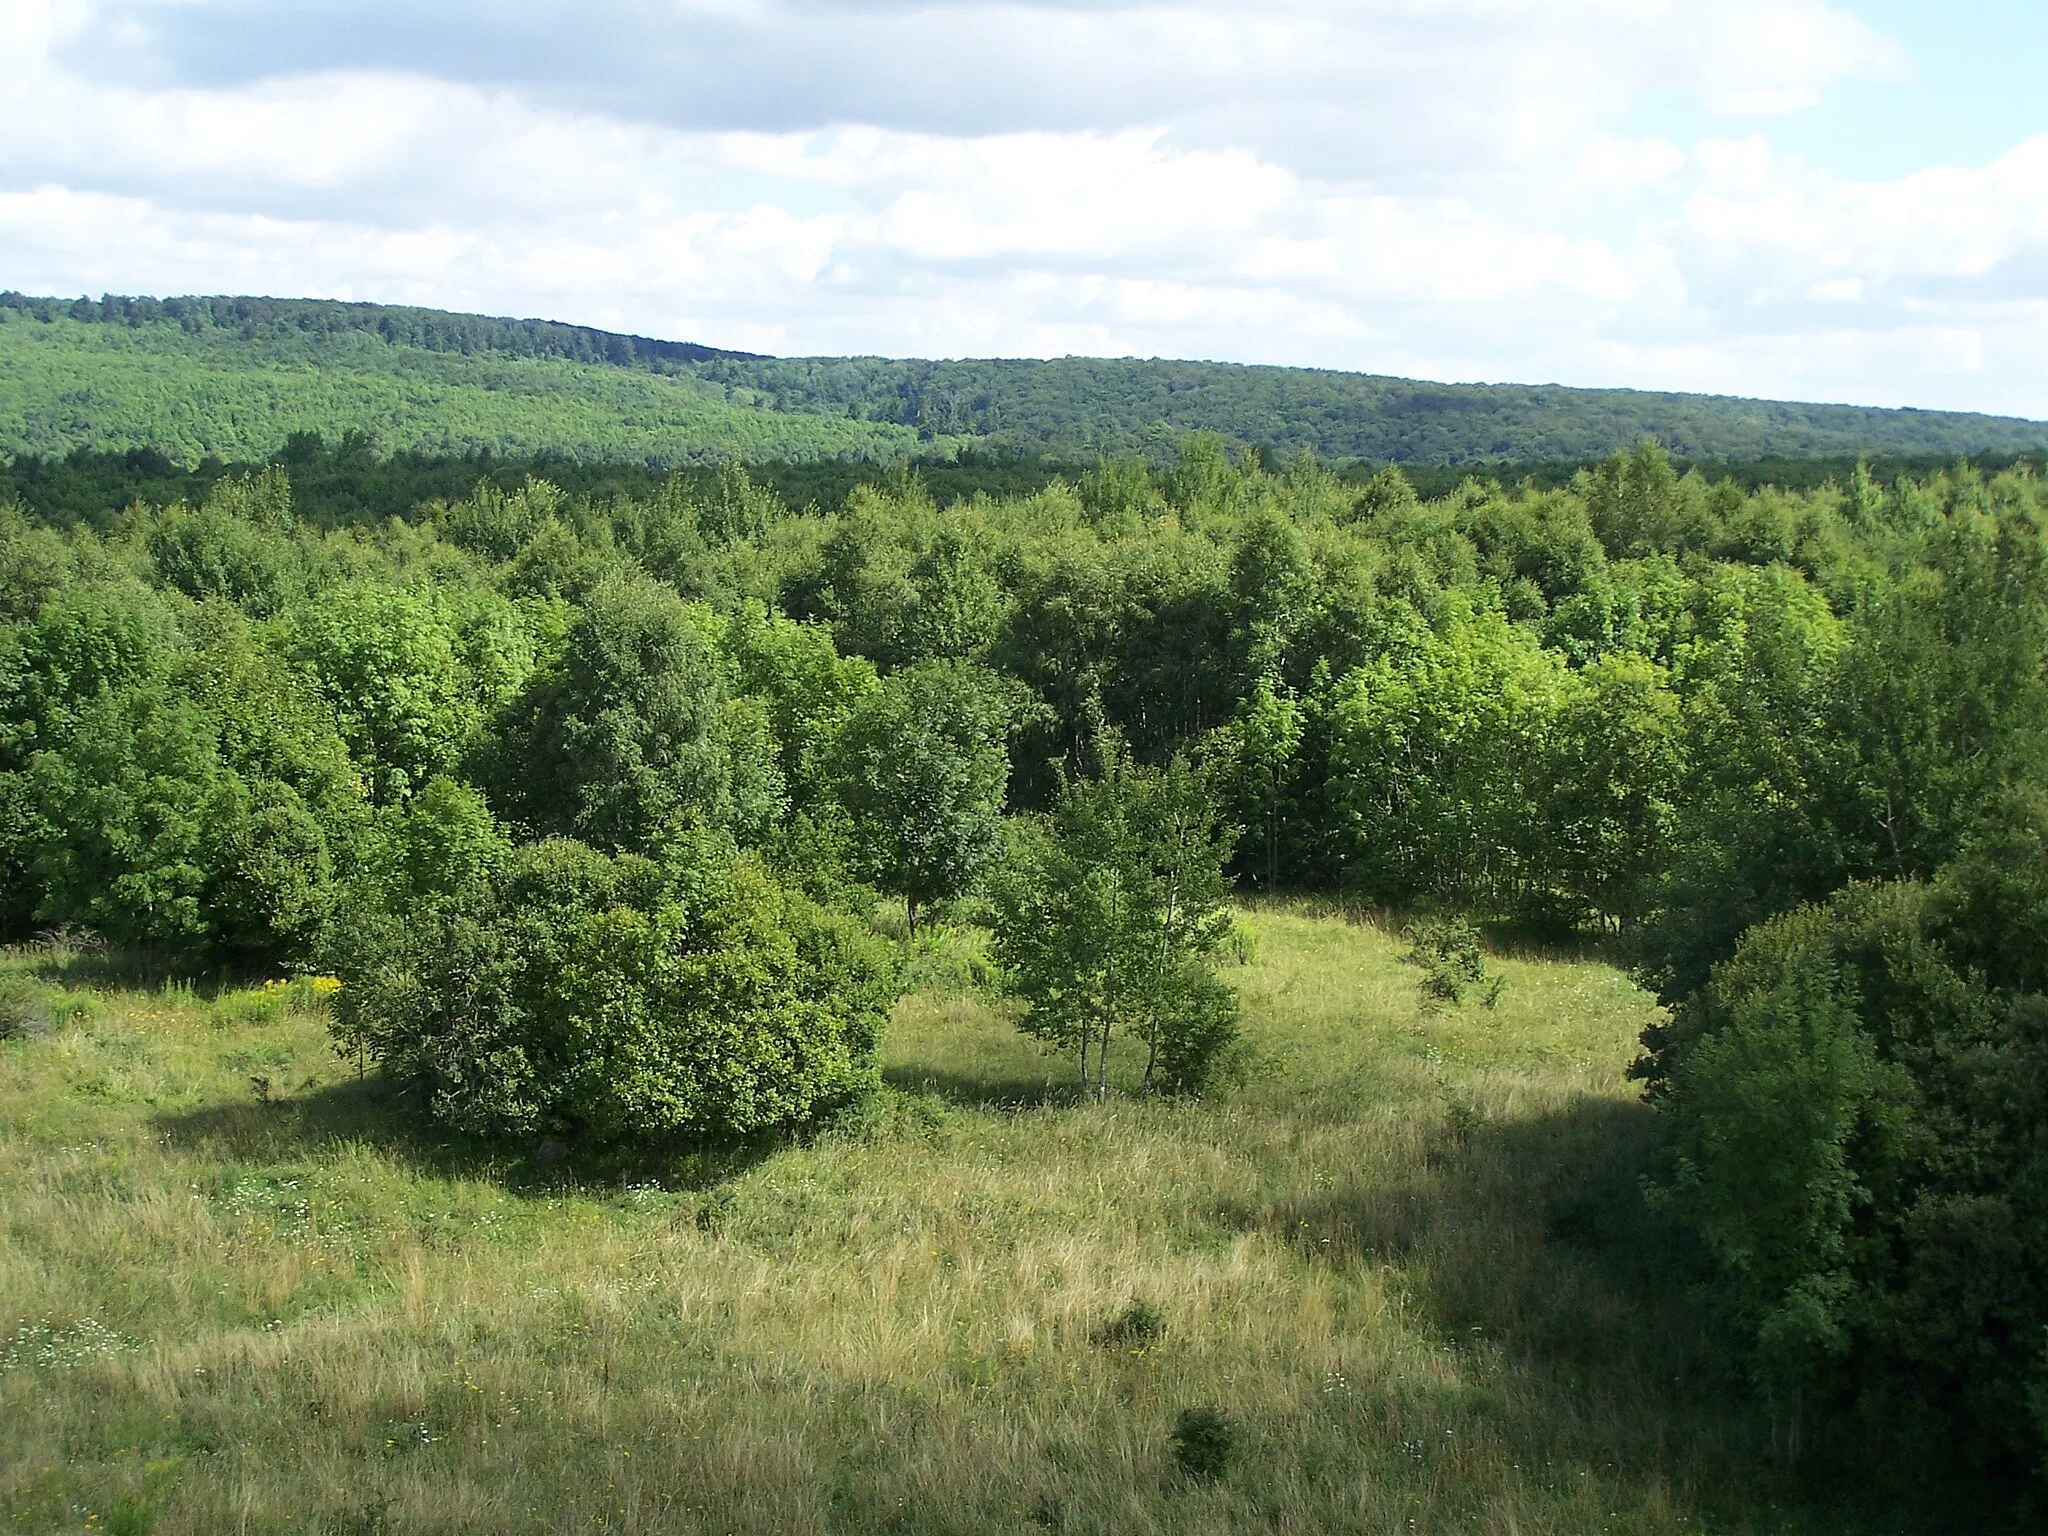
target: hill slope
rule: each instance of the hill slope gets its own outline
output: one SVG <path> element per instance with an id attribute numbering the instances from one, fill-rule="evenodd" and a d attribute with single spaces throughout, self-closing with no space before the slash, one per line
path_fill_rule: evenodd
<path id="1" fill-rule="evenodd" d="M 388 339 L 375 325 L 319 325 L 325 305 L 241 324 L 219 324 L 207 312 L 163 313 L 130 321 L 75 318 L 66 308 L 0 307 L 0 454 L 62 455 L 76 449 L 155 448 L 190 463 L 206 456 L 256 461 L 274 453 L 295 430 L 366 431 L 389 451 L 557 453 L 580 459 L 681 462 L 712 458 L 815 460 L 845 457 L 896 457 L 919 445 L 915 428 L 806 413 L 782 413 L 730 400 L 721 385 L 674 371 L 674 358 L 620 346 L 616 362 L 576 346 L 577 332 L 557 349 L 516 345 L 531 336 L 514 328 L 464 349 L 456 327 Z"/>
<path id="2" fill-rule="evenodd" d="M 974 441 L 1067 454 L 1139 450 L 1196 430 L 1291 452 L 1311 445 L 1326 458 L 1442 465 L 1594 459 L 1649 435 L 1685 459 L 1750 460 L 1774 456 L 2018 454 L 2048 447 L 2048 424 L 1990 416 L 1547 386 L 1442 384 L 1318 370 L 1132 359 L 988 360 L 776 359 L 557 324 L 366 304 L 244 298 L 55 300 L 0 294 L 0 454 L 156 447 L 181 457 L 264 458 L 294 430 L 369 431 L 387 450 L 548 452 L 595 460 L 681 462 L 719 457 L 794 460 L 898 456 L 919 444 L 944 449 Z"/>
<path id="3" fill-rule="evenodd" d="M 1457 385 L 1309 369 L 1130 359 L 935 362 L 859 359 L 716 359 L 690 366 L 701 377 L 760 391 L 786 406 L 917 424 L 932 432 L 1003 436 L 1024 446 L 1130 449 L 1192 430 L 1291 451 L 1310 446 L 1326 459 L 1439 465 L 1596 459 L 1652 436 L 1683 460 L 1727 460 L 1869 453 L 1893 455 L 2023 453 L 2048 445 L 2048 424 L 1982 415 L 1751 400 L 1729 397 L 1554 386 Z"/>

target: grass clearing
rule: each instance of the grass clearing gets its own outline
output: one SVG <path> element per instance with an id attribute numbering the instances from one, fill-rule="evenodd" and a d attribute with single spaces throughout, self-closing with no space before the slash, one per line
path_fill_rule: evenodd
<path id="1" fill-rule="evenodd" d="M 1634 1197 L 1651 1130 L 1623 1074 L 1653 1004 L 1607 964 L 1505 956 L 1499 1006 L 1427 1006 L 1392 934 L 1299 905 L 1246 908 L 1254 956 L 1236 975 L 1263 1071 L 1210 1103 L 1072 1102 L 1067 1078 L 977 994 L 928 990 L 902 1002 L 888 1050 L 889 1095 L 865 1124 L 814 1142 L 604 1181 L 566 1161 L 506 1160 L 425 1133 L 328 1045 L 321 995 L 305 986 L 222 993 L 123 984 L 62 955 L 18 953 L 0 971 L 30 980 L 49 1016 L 0 1048 L 0 1525 L 23 1531 L 630 1532 L 1667 1532 L 1837 1529 L 1795 1509 L 1764 1467 L 1756 1424 L 1722 1383 L 1694 1377 L 1697 1324 L 1671 1296 L 1667 1246 Z M 1226 1447 L 1198 1476 L 1177 1433 L 1192 1423 Z"/>

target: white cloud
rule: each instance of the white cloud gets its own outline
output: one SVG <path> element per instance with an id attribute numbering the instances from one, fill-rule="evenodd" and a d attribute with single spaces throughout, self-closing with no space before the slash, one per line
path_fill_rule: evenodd
<path id="1" fill-rule="evenodd" d="M 825 0 L 532 0 L 517 7 L 319 0 L 289 7 L 228 0 L 0 0 L 0 285 L 42 291 L 240 291 L 372 298 L 560 318 L 765 350 L 1041 355 L 1065 352 L 1203 355 L 1466 378 L 1561 379 L 2048 413 L 2038 351 L 2048 331 L 2048 137 L 1981 168 L 1859 184 L 1774 152 L 1766 133 L 1687 146 L 1626 130 L 1628 104 L 1651 89 L 1687 92 L 1717 112 L 1755 115 L 1796 109 L 1845 79 L 1898 73 L 1897 51 L 1848 13 L 1815 0 L 1276 0 L 1258 11 L 1214 0 L 1143 4 L 829 3 Z"/>

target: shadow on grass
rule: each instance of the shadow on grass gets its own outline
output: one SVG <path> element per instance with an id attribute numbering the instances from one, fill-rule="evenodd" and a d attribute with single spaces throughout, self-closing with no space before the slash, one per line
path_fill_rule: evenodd
<path id="1" fill-rule="evenodd" d="M 224 994 L 275 979 L 275 970 L 226 967 L 197 972 L 165 952 L 105 945 L 89 940 L 57 939 L 5 947 L 0 957 L 21 967 L 39 982 L 76 991 L 135 991 L 158 994 L 173 988 L 195 1001 L 210 1002 Z"/>
<path id="2" fill-rule="evenodd" d="M 1933 1489 L 1871 1462 L 1867 1429 L 1845 1402 L 1816 1417 L 1813 1450 L 1796 1478 L 1771 1458 L 1768 1415 L 1709 1312 L 1712 1269 L 1691 1234 L 1652 1209 L 1642 1185 L 1657 1166 L 1662 1126 L 1643 1103 L 1588 1096 L 1551 1113 L 1516 1120 L 1484 1121 L 1453 1105 L 1409 1176 L 1273 1208 L 1268 1228 L 1322 1263 L 1392 1263 L 1438 1344 L 1453 1358 L 1491 1354 L 1514 1384 L 1500 1429 L 1517 1440 L 1524 1465 L 1579 1463 L 1666 1483 L 1675 1501 L 1746 1532 L 1850 1533 L 2012 1530 L 2010 1489 Z"/>
<path id="3" fill-rule="evenodd" d="M 886 1084 L 902 1092 L 932 1095 L 956 1107 L 995 1111 L 1003 1111 L 1072 1106 L 1083 1098 L 1075 1083 L 1056 1081 L 1049 1076 L 1018 1073 L 973 1074 L 914 1063 L 886 1067 L 883 1074 Z"/>
<path id="4" fill-rule="evenodd" d="M 1625 970 L 1633 963 L 1634 953 L 1628 942 L 1616 932 L 1522 918 L 1488 918 L 1467 913 L 1478 928 L 1486 953 L 1497 958 L 1570 963 L 1606 963 Z M 1280 891 L 1238 893 L 1237 904 L 1250 913 L 1337 920 L 1400 940 L 1420 921 L 1457 915 L 1456 908 L 1392 907 L 1345 896 L 1339 892 L 1326 893 Z"/>
<path id="5" fill-rule="evenodd" d="M 536 1138 L 533 1142 L 491 1141 L 460 1136 L 433 1126 L 414 1097 L 374 1075 L 323 1086 L 306 1086 L 292 1096 L 211 1106 L 201 1110 L 154 1116 L 153 1124 L 172 1146 L 224 1162 L 281 1163 L 345 1147 L 363 1147 L 402 1163 L 416 1174 L 447 1179 L 488 1181 L 515 1193 L 539 1197 L 575 1193 L 603 1193 L 653 1181 L 670 1190 L 706 1191 L 739 1175 L 774 1153 L 785 1141 L 763 1138 L 736 1146 L 712 1147 L 680 1141 L 648 1141 L 616 1146 L 574 1145 Z"/>

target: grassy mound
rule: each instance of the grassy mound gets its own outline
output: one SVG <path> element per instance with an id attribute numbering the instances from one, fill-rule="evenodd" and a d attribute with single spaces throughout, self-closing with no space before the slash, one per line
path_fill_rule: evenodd
<path id="1" fill-rule="evenodd" d="M 101 956 L 29 951 L 4 963 L 37 998 L 34 1024 L 0 1046 L 0 1525 L 23 1531 L 1121 1532 L 1172 1531 L 1658 1532 L 1827 1528 L 1773 1515 L 1760 1427 L 1693 1366 L 1696 1333 L 1635 1190 L 1651 1130 L 1623 1071 L 1654 1005 L 1613 968 L 1596 961 L 1490 956 L 1504 984 L 1493 1007 L 1428 1002 L 1394 935 L 1300 907 L 1249 910 L 1250 961 L 1235 972 L 1262 1067 L 1242 1090 L 1206 1103 L 1070 1102 L 1067 1073 L 1013 1033 L 999 1006 L 925 964 L 932 985 L 901 1004 L 889 1049 L 889 1093 L 869 1120 L 811 1144 L 618 1176 L 551 1147 L 512 1159 L 437 1141 L 329 1047 L 317 984 L 220 993 L 149 984 Z"/>

